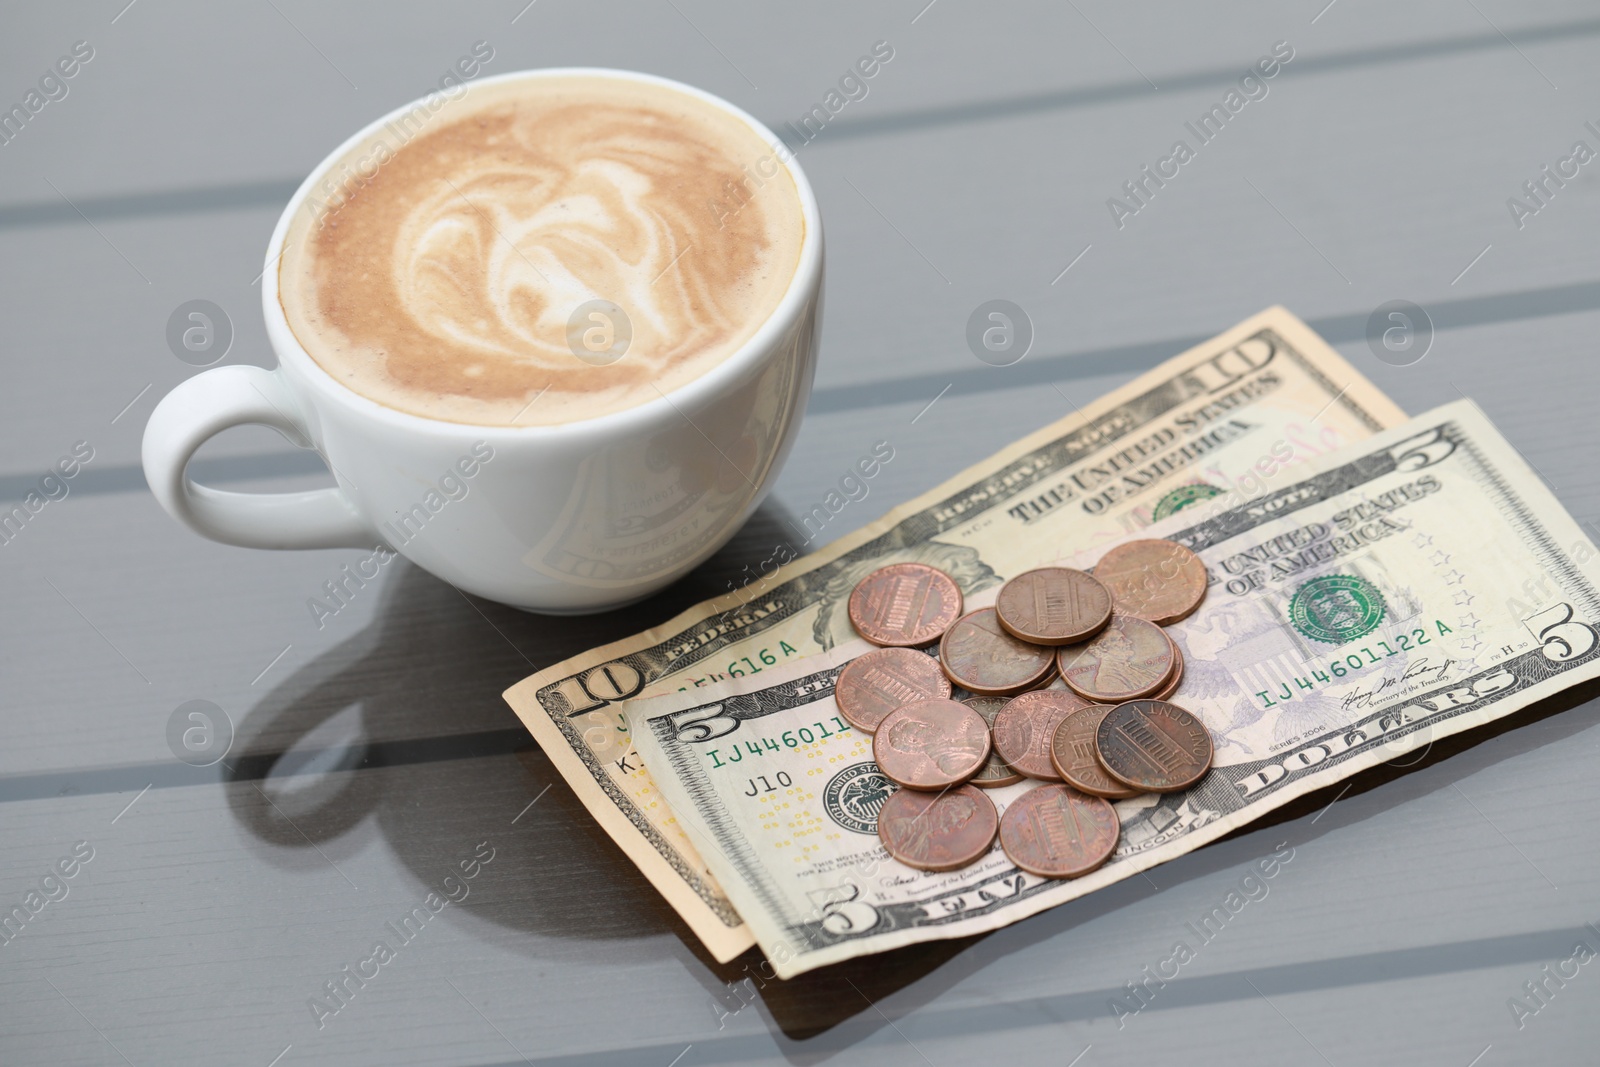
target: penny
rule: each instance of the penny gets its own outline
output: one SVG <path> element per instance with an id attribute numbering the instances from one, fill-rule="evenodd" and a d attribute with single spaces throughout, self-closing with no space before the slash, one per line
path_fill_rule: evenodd
<path id="1" fill-rule="evenodd" d="M 849 597 L 848 612 L 852 624 L 859 635 L 871 643 L 883 646 L 915 647 L 929 644 L 938 639 L 962 614 L 963 600 L 960 589 L 949 575 L 926 564 L 902 563 L 889 565 L 872 572 L 857 584 Z"/>
<path id="2" fill-rule="evenodd" d="M 1103 584 L 1084 571 L 1059 567 L 1047 567 L 1029 571 L 1008 580 L 998 593 L 995 605 L 999 622 L 1012 635 L 1034 644 L 1056 646 L 1080 642 L 1100 631 L 1111 619 L 1113 598 Z"/>
<path id="3" fill-rule="evenodd" d="M 1053 784 L 1033 789 L 1010 803 L 1000 820 L 999 835 L 1002 848 L 1013 863 L 1024 871 L 1049 878 L 1073 878 L 1089 873 L 1105 862 L 1115 850 L 1121 829 L 1112 805 L 1104 799 L 1087 795 L 1065 785 Z"/>
<path id="4" fill-rule="evenodd" d="M 975 710 L 951 699 L 932 699 L 905 705 L 888 714 L 879 724 L 873 738 L 872 752 L 880 770 L 894 783 L 908 789 L 937 790 L 969 780 L 984 766 L 992 749 L 988 725 Z"/>
<path id="5" fill-rule="evenodd" d="M 997 788 L 1021 782 L 1024 778 L 1006 763 L 992 744 L 990 755 L 985 765 L 968 783 L 981 788 Z M 994 722 L 997 714 L 1008 702 L 1009 698 L 993 696 L 971 696 L 960 701 L 979 713 L 990 726 L 992 735 Z"/>
<path id="6" fill-rule="evenodd" d="M 1052 662 L 1045 676 L 1026 691 L 1034 691 L 1046 689 L 1053 687 L 1064 688 L 1064 683 L 1060 683 L 1059 673 L 1053 657 Z"/>
<path id="7" fill-rule="evenodd" d="M 1172 648 L 1173 662 L 1166 675 L 1157 683 L 1146 691 L 1138 693 L 1123 699 L 1165 699 L 1176 690 L 1183 676 L 1184 664 L 1181 652 L 1171 637 L 1163 632 Z"/>
<path id="8" fill-rule="evenodd" d="M 1110 592 L 1117 613 L 1140 618 L 1162 625 L 1175 623 L 1193 612 L 1206 596 L 1208 577 L 1204 564 L 1196 554 L 1176 542 L 1146 539 L 1127 542 L 1108 551 L 1095 566 L 1093 574 Z"/>
<path id="9" fill-rule="evenodd" d="M 1097 756 L 1112 779 L 1145 792 L 1171 792 L 1183 790 L 1199 781 L 1211 766 L 1214 745 L 1205 724 L 1186 710 L 1168 701 L 1145 699 L 1121 703 L 1104 717 L 1097 728 L 1095 738 Z"/>
<path id="10" fill-rule="evenodd" d="M 1069 689 L 1028 692 L 1014 698 L 996 716 L 993 726 L 993 746 L 1009 766 L 1028 777 L 1050 781 L 1060 780 L 1060 775 L 1051 761 L 1051 744 L 1058 725 L 1070 716 L 1092 705 Z"/>
<path id="11" fill-rule="evenodd" d="M 1068 686 L 1091 702 L 1116 704 L 1155 692 L 1165 683 L 1174 663 L 1175 647 L 1156 624 L 1131 616 L 1115 615 L 1109 625 L 1092 640 L 1083 645 L 1058 650 L 1059 669 Z"/>
<path id="12" fill-rule="evenodd" d="M 940 660 L 946 674 L 958 685 L 978 695 L 1010 695 L 1022 692 L 1046 680 L 1054 668 L 1054 655 L 1051 649 L 1019 640 L 1001 628 L 993 607 L 970 612 L 950 626 L 940 643 Z"/>
<path id="13" fill-rule="evenodd" d="M 884 717 L 900 706 L 922 700 L 951 697 L 952 687 L 936 660 L 927 654 L 908 648 L 886 647 L 874 649 L 850 661 L 840 670 L 835 683 L 834 697 L 842 716 L 855 727 L 867 733 L 874 732 Z"/>
<path id="14" fill-rule="evenodd" d="M 968 784 L 935 793 L 901 789 L 894 793 L 883 805 L 878 814 L 878 831 L 881 843 L 891 856 L 910 867 L 930 871 L 948 871 L 965 867 L 983 856 L 991 848 L 998 831 L 999 817 L 994 805 L 986 795 Z"/>
<path id="15" fill-rule="evenodd" d="M 1152 699 L 1166 700 L 1176 693 L 1182 680 L 1185 667 L 1185 660 L 1181 651 L 1169 635 L 1165 635 L 1173 646 L 1174 664 L 1163 687 L 1153 695 Z"/>
<path id="16" fill-rule="evenodd" d="M 1051 744 L 1051 759 L 1061 778 L 1069 785 L 1087 794 L 1112 799 L 1123 799 L 1138 795 L 1138 791 L 1112 779 L 1100 763 L 1096 753 L 1095 738 L 1098 725 L 1113 705 L 1092 705 L 1068 716 L 1057 727 Z"/>

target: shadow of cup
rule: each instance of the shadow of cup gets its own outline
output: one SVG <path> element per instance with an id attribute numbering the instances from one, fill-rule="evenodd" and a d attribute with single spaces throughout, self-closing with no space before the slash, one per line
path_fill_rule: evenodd
<path id="1" fill-rule="evenodd" d="M 404 897 L 436 891 L 480 842 L 489 842 L 497 857 L 461 902 L 462 908 L 501 926 L 569 940 L 641 938 L 674 930 L 698 954 L 698 940 L 587 812 L 500 696 L 507 687 L 543 666 L 646 628 L 726 589 L 730 578 L 772 554 L 773 540 L 786 537 L 781 514 L 771 504 L 758 511 L 729 545 L 688 577 L 639 605 L 602 615 L 558 618 L 531 614 L 469 597 L 400 559 L 377 592 L 380 599 L 370 623 L 286 677 L 249 710 L 240 723 L 224 777 L 233 817 L 259 842 L 268 861 L 292 869 L 317 869 L 361 850 L 375 830 L 420 883 Z"/>

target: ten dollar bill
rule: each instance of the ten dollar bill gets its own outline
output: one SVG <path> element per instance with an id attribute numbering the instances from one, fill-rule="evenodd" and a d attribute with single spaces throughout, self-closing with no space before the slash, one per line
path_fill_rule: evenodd
<path id="1" fill-rule="evenodd" d="M 857 581 L 883 564 L 905 561 L 926 562 L 951 574 L 969 596 L 1055 556 L 1063 546 L 1090 549 L 1118 540 L 1167 514 L 1402 422 L 1404 413 L 1294 316 L 1275 307 L 1162 364 L 1126 385 L 984 460 L 871 524 L 801 559 L 790 545 L 774 546 L 772 570 L 745 588 L 689 609 L 664 624 L 544 669 L 507 690 L 506 699 L 591 813 L 720 960 L 730 960 L 754 940 L 634 753 L 620 702 L 766 671 L 853 639 L 845 602 Z"/>

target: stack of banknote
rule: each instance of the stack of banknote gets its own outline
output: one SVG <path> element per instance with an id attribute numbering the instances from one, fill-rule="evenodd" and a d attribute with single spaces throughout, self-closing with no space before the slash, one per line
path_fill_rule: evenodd
<path id="1" fill-rule="evenodd" d="M 1600 566 L 1589 538 L 1471 400 L 1459 400 L 1411 420 L 1288 311 L 1273 308 L 1035 433 L 821 551 L 776 565 L 745 588 L 693 608 L 661 626 L 546 669 L 511 688 L 505 696 L 590 811 L 720 960 L 759 944 L 780 977 L 909 943 L 990 931 L 1187 853 L 1304 794 L 1511 712 L 1600 673 Z M 1082 878 L 1044 878 L 1015 867 L 1000 848 L 956 872 L 915 871 L 890 857 L 877 839 L 876 812 L 893 789 L 872 761 L 871 738 L 840 716 L 833 693 L 840 669 L 871 648 L 852 630 L 846 601 L 859 579 L 892 562 L 926 563 L 956 579 L 969 607 L 984 607 L 1008 578 L 1044 565 L 1089 569 L 1116 544 L 1160 537 L 1187 547 L 1205 563 L 1209 587 L 1199 610 L 1166 629 L 1185 661 L 1184 706 L 1203 721 L 1215 746 L 1211 770 L 1189 789 L 1116 801 L 1120 837 L 1110 860 Z M 1042 784 L 1032 779 L 987 791 L 1000 810 Z"/>

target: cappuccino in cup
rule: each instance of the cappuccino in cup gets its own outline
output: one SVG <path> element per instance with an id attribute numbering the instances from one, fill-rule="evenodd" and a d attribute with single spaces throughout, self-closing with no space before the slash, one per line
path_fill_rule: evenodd
<path id="1" fill-rule="evenodd" d="M 707 373 L 746 343 L 773 314 L 795 275 L 808 226 L 790 170 L 772 164 L 772 145 L 730 111 L 665 84 L 575 74 L 475 85 L 431 114 L 393 120 L 347 150 L 327 173 L 339 181 L 329 196 L 308 195 L 290 225 L 278 269 L 278 300 L 296 340 L 328 376 L 385 407 L 430 419 L 495 427 L 560 425 L 609 415 L 660 397 Z"/>
<path id="2" fill-rule="evenodd" d="M 183 380 L 152 411 L 141 450 L 146 478 L 162 507 L 198 534 L 228 544 L 276 550 L 385 547 L 463 591 L 533 611 L 561 614 L 607 610 L 639 600 L 689 571 L 730 539 L 770 489 L 798 433 L 815 371 L 824 264 L 822 224 L 814 194 L 790 150 L 759 121 L 715 95 L 650 74 L 585 67 L 504 73 L 404 105 L 357 131 L 316 166 L 282 212 L 264 254 L 261 310 L 278 366 L 220 365 Z M 196 449 L 229 426 L 265 424 L 324 457 L 335 485 L 298 492 L 235 492 L 195 483 L 187 470 Z M 470 491 L 444 492 L 441 471 L 471 479 Z"/>

